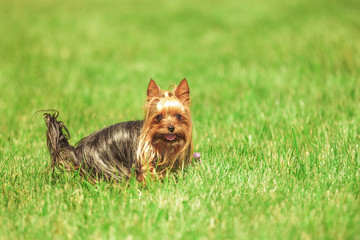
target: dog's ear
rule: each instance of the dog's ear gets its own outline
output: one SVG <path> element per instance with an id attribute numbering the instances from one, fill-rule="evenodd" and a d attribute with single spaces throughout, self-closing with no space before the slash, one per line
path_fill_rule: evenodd
<path id="1" fill-rule="evenodd" d="M 149 102 L 152 98 L 156 97 L 160 97 L 161 95 L 161 90 L 158 85 L 157 85 L 153 79 L 151 79 L 149 85 L 148 84 L 147 95 L 147 99 Z"/>
<path id="2" fill-rule="evenodd" d="M 189 105 L 190 103 L 190 92 L 188 84 L 185 78 L 184 78 L 176 88 L 175 87 L 174 93 L 177 98 L 184 104 Z"/>

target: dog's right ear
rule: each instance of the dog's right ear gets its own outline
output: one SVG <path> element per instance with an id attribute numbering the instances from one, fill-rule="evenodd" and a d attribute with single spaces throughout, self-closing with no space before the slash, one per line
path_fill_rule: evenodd
<path id="1" fill-rule="evenodd" d="M 174 93 L 177 98 L 184 104 L 189 105 L 190 103 L 190 92 L 188 84 L 185 78 L 184 78 L 176 88 L 175 87 Z"/>
<path id="2" fill-rule="evenodd" d="M 157 85 L 153 79 L 151 79 L 147 90 L 147 101 L 149 101 L 153 98 L 156 97 L 160 97 L 161 95 L 161 90 L 158 85 Z"/>

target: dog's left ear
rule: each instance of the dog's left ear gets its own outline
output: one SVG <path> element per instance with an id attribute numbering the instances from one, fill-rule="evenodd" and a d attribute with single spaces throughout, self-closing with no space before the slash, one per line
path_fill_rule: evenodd
<path id="1" fill-rule="evenodd" d="M 185 78 L 184 78 L 176 88 L 174 91 L 175 96 L 184 104 L 189 105 L 190 103 L 190 92 L 188 84 Z"/>
<path id="2" fill-rule="evenodd" d="M 149 101 L 153 98 L 162 96 L 161 95 L 161 90 L 158 85 L 157 85 L 153 79 L 151 79 L 147 90 L 147 101 Z"/>

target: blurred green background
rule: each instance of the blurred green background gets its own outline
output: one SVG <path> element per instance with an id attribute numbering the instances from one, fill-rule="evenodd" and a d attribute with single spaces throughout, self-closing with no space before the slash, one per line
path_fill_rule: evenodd
<path id="1" fill-rule="evenodd" d="M 2 0 L 0 4 L 0 183 L 0 239 L 67 238 L 103 238 L 228 239 L 359 239 L 360 217 L 359 129 L 360 73 L 360 2 L 355 0 L 310 1 L 306 0 L 236 1 L 138 1 L 90 0 L 86 1 Z M 60 118 L 69 128 L 73 143 L 96 130 L 113 123 L 142 118 L 147 85 L 151 77 L 163 88 L 180 82 L 185 76 L 191 88 L 195 151 L 202 152 L 203 164 L 190 169 L 183 181 L 158 184 L 139 190 L 134 182 L 129 188 L 103 185 L 93 187 L 70 175 L 60 175 L 55 182 L 46 171 L 49 159 L 45 143 L 45 127 L 40 115 L 32 118 L 36 110 L 54 108 L 60 111 Z"/>

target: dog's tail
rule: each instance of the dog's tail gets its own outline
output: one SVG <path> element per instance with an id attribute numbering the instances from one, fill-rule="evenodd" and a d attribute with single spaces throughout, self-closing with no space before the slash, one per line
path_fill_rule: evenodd
<path id="1" fill-rule="evenodd" d="M 69 144 L 68 139 L 70 139 L 70 135 L 68 130 L 63 122 L 57 120 L 59 112 L 55 110 L 54 114 L 46 113 L 43 114 L 45 122 L 47 126 L 47 133 L 46 131 L 47 139 L 47 147 L 51 156 L 51 169 L 55 171 L 55 168 L 63 169 L 67 171 L 77 170 L 80 166 L 79 162 L 77 159 L 75 148 Z"/>

